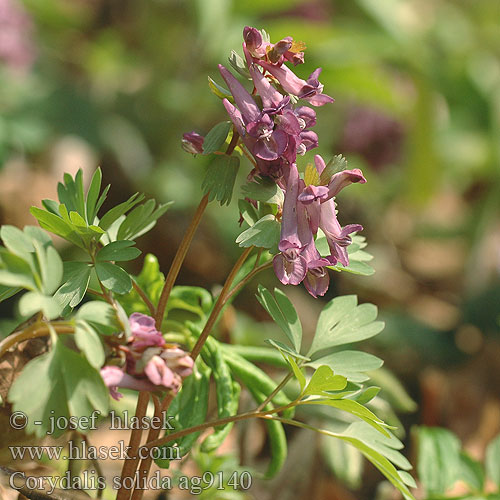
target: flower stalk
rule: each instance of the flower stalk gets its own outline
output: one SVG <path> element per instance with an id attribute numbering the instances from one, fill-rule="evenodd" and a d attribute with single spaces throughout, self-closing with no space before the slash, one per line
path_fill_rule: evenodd
<path id="1" fill-rule="evenodd" d="M 215 323 L 226 301 L 231 286 L 238 272 L 252 251 L 254 247 L 252 246 L 246 249 L 245 249 L 233 267 L 227 278 L 216 302 L 201 334 L 192 350 L 191 355 L 192 359 L 196 360 L 206 340 L 210 334 Z"/>

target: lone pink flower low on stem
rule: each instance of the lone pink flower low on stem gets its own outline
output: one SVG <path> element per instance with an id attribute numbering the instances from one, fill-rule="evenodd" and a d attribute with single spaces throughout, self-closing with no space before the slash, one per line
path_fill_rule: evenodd
<path id="1" fill-rule="evenodd" d="M 120 387 L 141 391 L 170 391 L 177 392 L 182 384 L 182 379 L 190 375 L 193 368 L 193 361 L 189 354 L 175 345 L 166 343 L 161 333 L 156 329 L 154 318 L 140 313 L 134 313 L 128 318 L 132 334 L 126 346 L 127 350 L 125 366 L 121 368 L 117 366 L 106 366 L 101 369 L 101 375 L 113 398 L 118 400 L 122 395 L 116 389 Z"/>

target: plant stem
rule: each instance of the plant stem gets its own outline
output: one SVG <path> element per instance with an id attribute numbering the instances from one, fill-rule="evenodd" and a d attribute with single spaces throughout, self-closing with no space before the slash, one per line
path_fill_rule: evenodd
<path id="1" fill-rule="evenodd" d="M 256 162 L 249 152 L 247 151 L 246 147 L 242 145 L 241 148 L 241 149 L 243 153 L 246 157 L 253 165 L 256 169 L 257 165 Z"/>
<path id="2" fill-rule="evenodd" d="M 142 428 L 132 429 L 129 443 L 128 456 L 125 460 L 122 470 L 120 484 L 120 488 L 117 494 L 116 500 L 128 500 L 130 497 L 131 490 L 124 487 L 123 483 L 125 478 L 132 478 L 137 467 L 138 459 L 138 450 L 142 435 Z M 143 391 L 139 393 L 135 414 L 135 415 L 140 422 L 146 414 L 149 398 L 149 392 Z"/>
<path id="3" fill-rule="evenodd" d="M 204 195 L 199 204 L 188 228 L 175 255 L 165 281 L 160 297 L 156 311 L 155 318 L 156 328 L 160 331 L 163 320 L 168 299 L 188 250 L 195 233 L 209 200 L 209 193 Z M 225 153 L 227 155 L 231 155 L 238 143 L 239 139 L 239 135 L 233 125 L 233 135 Z"/>
<path id="4" fill-rule="evenodd" d="M 240 137 L 233 124 L 233 134 L 231 140 L 225 153 L 227 155 L 231 155 L 233 152 L 238 143 Z"/>
<path id="5" fill-rule="evenodd" d="M 103 477 L 103 473 L 98 459 L 94 456 L 91 460 L 91 462 L 96 472 L 99 477 Z M 89 442 L 88 438 L 85 434 L 81 433 L 79 433 L 80 437 L 87 445 L 87 449 L 91 449 L 93 447 L 92 446 Z M 101 499 L 103 494 L 104 489 L 100 488 L 98 488 L 97 493 L 97 499 Z"/>
<path id="6" fill-rule="evenodd" d="M 227 278 L 222 290 L 200 336 L 197 341 L 191 353 L 191 357 L 195 360 L 199 354 L 217 319 L 226 301 L 227 294 L 229 293 L 229 289 L 237 274 L 254 247 L 252 246 L 245 249 L 233 267 Z"/>
<path id="7" fill-rule="evenodd" d="M 144 303 L 148 308 L 150 312 L 150 313 L 153 317 L 155 314 L 155 307 L 154 305 L 149 298 L 146 293 L 137 283 L 133 278 L 132 281 L 132 285 L 134 289 L 138 294 L 141 298 Z"/>
<path id="8" fill-rule="evenodd" d="M 281 382 L 258 407 L 257 410 L 260 411 L 271 401 L 293 376 L 293 372 L 289 372 Z"/>
<path id="9" fill-rule="evenodd" d="M 87 293 L 98 296 L 104 300 L 107 300 L 105 295 L 102 293 L 96 290 L 89 288 L 87 289 Z"/>
<path id="10" fill-rule="evenodd" d="M 238 292 L 257 274 L 261 271 L 268 268 L 272 266 L 272 261 L 270 261 L 258 267 L 256 267 L 249 273 L 241 281 L 237 283 L 234 287 L 227 295 L 224 304 L 231 299 L 232 296 Z"/>
<path id="11" fill-rule="evenodd" d="M 49 327 L 42 323 L 38 322 L 21 331 L 15 332 L 4 339 L 0 344 L 0 357 L 2 357 L 8 349 L 14 345 L 25 340 L 49 335 L 50 333 Z M 58 334 L 74 333 L 74 326 L 69 322 L 63 322 L 51 325 Z"/>
<path id="12" fill-rule="evenodd" d="M 181 242 L 175 255 L 165 281 L 157 307 L 155 316 L 156 328 L 160 329 L 162 324 L 168 299 L 188 250 L 197 228 L 201 220 L 203 214 L 208 203 L 208 194 L 205 194 L 201 200 Z"/>
<path id="13" fill-rule="evenodd" d="M 144 449 L 150 450 L 155 447 L 162 445 L 168 442 L 174 441 L 186 435 L 196 432 L 204 430 L 208 428 L 215 427 L 229 423 L 254 418 L 269 418 L 271 414 L 278 413 L 296 405 L 296 402 L 292 402 L 284 406 L 264 411 L 260 411 L 256 409 L 251 411 L 225 418 L 215 420 L 208 422 L 189 428 L 181 430 L 150 442 L 147 442 Z"/>
<path id="14" fill-rule="evenodd" d="M 262 253 L 263 253 L 264 248 L 259 248 L 256 257 L 254 265 L 252 269 L 252 271 L 256 268 L 258 267 Z"/>
<path id="15" fill-rule="evenodd" d="M 149 474 L 152 463 L 152 458 L 150 453 L 147 457 L 142 459 L 138 469 L 139 475 L 138 480 L 139 486 L 134 489 L 131 500 L 141 500 L 144 492 L 140 485 L 144 484 Z M 161 405 L 155 406 L 155 417 L 161 418 L 163 414 L 168 408 L 175 396 L 171 391 L 164 399 Z M 153 441 L 157 439 L 161 430 L 159 425 L 154 427 L 151 427 L 148 433 L 147 442 Z"/>

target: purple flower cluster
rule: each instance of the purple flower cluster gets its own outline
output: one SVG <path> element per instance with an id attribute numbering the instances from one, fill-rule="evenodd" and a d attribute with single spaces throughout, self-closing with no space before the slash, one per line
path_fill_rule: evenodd
<path id="1" fill-rule="evenodd" d="M 294 43 L 292 38 L 288 37 L 275 44 L 264 42 L 262 35 L 256 28 L 245 27 L 243 49 L 249 73 L 254 84 L 254 94 L 259 95 L 262 106 L 260 108 L 254 98 L 230 72 L 227 68 L 219 64 L 219 70 L 233 97 L 234 105 L 226 98 L 223 103 L 235 127 L 247 149 L 254 156 L 258 174 L 280 178 L 283 174 L 283 167 L 295 163 L 297 155 L 301 155 L 318 146 L 318 137 L 311 129 L 316 123 L 316 112 L 307 106 L 294 107 L 291 96 L 304 99 L 314 106 L 319 106 L 333 101 L 332 97 L 322 94 L 323 87 L 318 80 L 321 69 L 314 71 L 306 82 L 298 77 L 283 63 L 289 60 L 295 64 L 303 63 L 303 53 L 298 50 L 303 45 Z M 276 87 L 277 82 L 287 95 L 283 95 Z"/>
<path id="2" fill-rule="evenodd" d="M 35 58 L 35 48 L 32 38 L 33 24 L 31 19 L 23 7 L 22 4 L 15 0 L 0 0 L 0 61 L 5 62 L 7 66 L 13 69 L 25 70 L 30 68 Z"/>
<path id="3" fill-rule="evenodd" d="M 327 168 L 321 156 L 315 155 L 315 165 L 308 166 L 309 174 L 302 180 L 297 169 L 297 157 L 318 146 L 318 136 L 311 129 L 316 123 L 316 114 L 313 108 L 294 105 L 300 98 L 315 107 L 334 102 L 333 98 L 323 93 L 323 85 L 319 82 L 320 68 L 316 69 L 307 80 L 300 79 L 285 63 L 290 62 L 295 66 L 304 62 L 304 46 L 287 37 L 274 44 L 268 42 L 260 31 L 252 27 L 245 27 L 243 34 L 243 50 L 248 71 L 254 87 L 253 92 L 249 93 L 227 68 L 219 64 L 219 70 L 232 95 L 232 102 L 226 98 L 223 103 L 244 147 L 254 159 L 255 168 L 250 177 L 256 174 L 272 178 L 285 193 L 281 216 L 282 223 L 279 250 L 273 261 L 275 272 L 282 283 L 296 285 L 303 282 L 312 296 L 325 295 L 329 285 L 329 278 L 326 267 L 339 263 L 348 266 L 347 246 L 352 242 L 350 234 L 363 228 L 356 224 L 341 227 L 337 219 L 334 198 L 343 187 L 356 182 L 362 183 L 367 182 L 361 171 L 357 169 L 334 173 Z M 331 254 L 321 258 L 314 241 L 320 228 L 326 236 Z M 191 152 L 196 152 L 201 136 L 192 132 L 184 135 L 184 147 Z"/>
<path id="4" fill-rule="evenodd" d="M 348 225 L 342 228 L 337 219 L 334 198 L 343 187 L 356 182 L 364 183 L 366 180 L 359 169 L 345 170 L 332 175 L 321 182 L 326 166 L 322 157 L 316 154 L 314 167 L 311 166 L 312 174 L 307 184 L 300 177 L 295 163 L 289 165 L 287 177 L 285 181 L 286 188 L 282 214 L 282 223 L 279 247 L 280 253 L 274 257 L 273 264 L 277 276 L 282 283 L 296 285 L 303 282 L 310 294 L 315 297 L 326 294 L 329 284 L 329 276 L 325 267 L 336 264 L 349 265 L 347 247 L 352 241 L 350 234 L 363 228 L 358 224 Z M 326 236 L 331 255 L 322 258 L 315 245 L 315 238 L 320 228 Z"/>
<path id="5" fill-rule="evenodd" d="M 162 334 L 156 329 L 154 318 L 140 313 L 133 313 L 129 319 L 130 326 L 132 335 L 124 349 L 126 353 L 126 362 L 123 369 L 117 366 L 106 366 L 101 369 L 101 375 L 113 398 L 117 400 L 122 396 L 117 390 L 118 387 L 128 388 L 140 391 L 170 390 L 177 392 L 181 385 L 182 379 L 190 375 L 193 368 L 193 360 L 186 352 L 176 346 L 166 344 Z"/>

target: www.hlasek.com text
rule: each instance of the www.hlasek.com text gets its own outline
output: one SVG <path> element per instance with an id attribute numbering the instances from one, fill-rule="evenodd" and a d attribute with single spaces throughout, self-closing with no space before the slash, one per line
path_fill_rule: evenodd
<path id="1" fill-rule="evenodd" d="M 149 448 L 145 446 L 139 447 L 137 455 L 133 457 L 129 456 L 131 446 L 127 446 L 123 440 L 118 441 L 117 446 L 96 446 L 90 445 L 84 440 L 75 442 L 70 439 L 65 446 L 8 446 L 13 460 L 21 460 L 25 459 L 40 460 L 45 456 L 50 460 L 57 460 L 61 459 L 66 460 L 124 460 L 132 458 L 146 459 L 148 458 L 166 460 L 181 460 L 178 446 L 162 446 Z"/>

